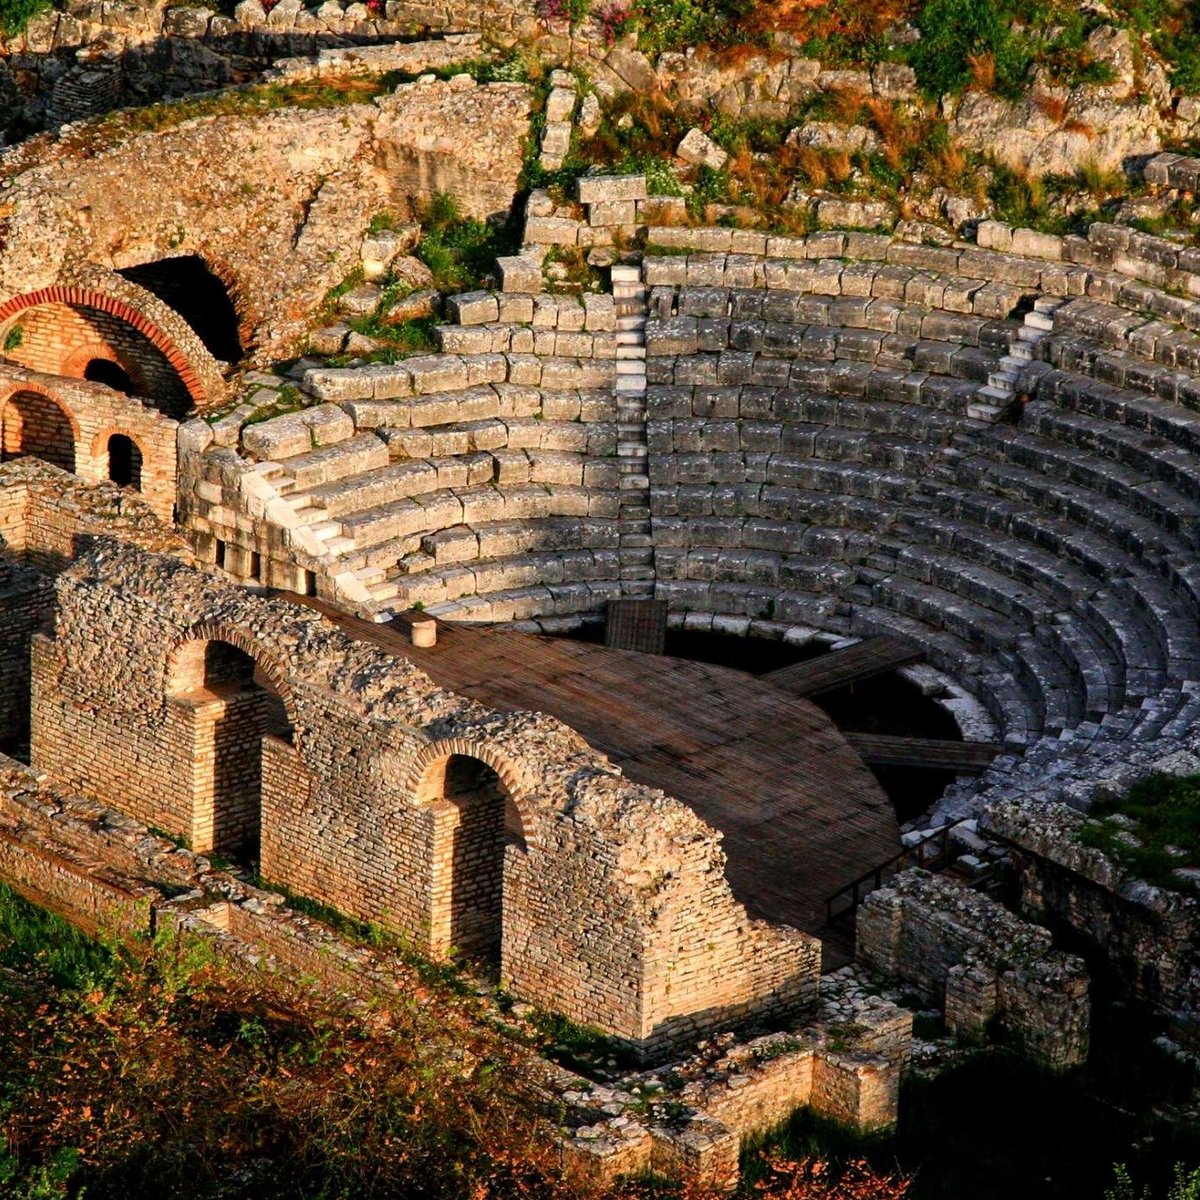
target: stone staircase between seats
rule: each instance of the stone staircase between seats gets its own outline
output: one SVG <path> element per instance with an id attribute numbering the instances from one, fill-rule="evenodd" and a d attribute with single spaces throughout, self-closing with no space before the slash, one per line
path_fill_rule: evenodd
<path id="1" fill-rule="evenodd" d="M 1035 301 L 1033 310 L 1028 313 L 1011 344 L 1009 351 L 989 374 L 987 385 L 979 389 L 976 397 L 967 409 L 967 415 L 975 419 L 995 422 L 1004 415 L 1017 397 L 1023 373 L 1036 357 L 1036 348 L 1054 330 L 1054 312 L 1065 303 L 1061 298 L 1041 297 Z"/>
<path id="2" fill-rule="evenodd" d="M 616 312 L 617 359 L 615 384 L 618 418 L 617 454 L 619 475 L 618 522 L 620 542 L 620 577 L 622 594 L 651 598 L 654 593 L 654 554 L 650 520 L 646 397 L 647 389 L 645 331 L 647 323 L 646 291 L 639 266 L 613 266 L 612 281 Z"/>

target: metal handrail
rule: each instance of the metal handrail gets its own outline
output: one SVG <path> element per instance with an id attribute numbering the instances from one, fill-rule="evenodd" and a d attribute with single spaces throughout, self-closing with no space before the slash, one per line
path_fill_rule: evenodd
<path id="1" fill-rule="evenodd" d="M 883 886 L 883 873 L 903 862 L 923 868 L 931 861 L 936 862 L 945 855 L 950 831 L 970 818 L 962 818 L 938 828 L 892 857 L 867 871 L 826 898 L 827 923 L 831 925 L 835 922 L 856 911 L 861 902 L 860 889 L 867 881 L 873 881 L 873 886 L 868 892 Z M 851 896 L 850 904 L 835 915 L 833 908 L 836 901 L 847 894 Z M 927 848 L 934 842 L 938 843 L 937 853 L 931 857 L 927 855 Z M 908 862 L 915 855 L 916 863 Z"/>

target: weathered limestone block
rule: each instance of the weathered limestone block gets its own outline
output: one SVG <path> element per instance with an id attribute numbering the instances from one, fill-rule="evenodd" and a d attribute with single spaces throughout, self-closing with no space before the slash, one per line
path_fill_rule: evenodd
<path id="1" fill-rule="evenodd" d="M 505 256 L 497 259 L 502 291 L 522 293 L 540 293 L 543 287 L 543 277 L 541 267 L 535 258 L 524 256 Z M 506 318 L 501 314 L 500 319 Z"/>
<path id="2" fill-rule="evenodd" d="M 580 203 L 587 204 L 625 202 L 645 200 L 648 196 L 646 180 L 644 175 L 584 175 L 577 180 L 577 197 Z"/>
<path id="3" fill-rule="evenodd" d="M 716 171 L 722 170 L 728 160 L 728 153 L 697 127 L 692 127 L 676 147 L 676 155 L 689 164 L 703 166 Z"/>

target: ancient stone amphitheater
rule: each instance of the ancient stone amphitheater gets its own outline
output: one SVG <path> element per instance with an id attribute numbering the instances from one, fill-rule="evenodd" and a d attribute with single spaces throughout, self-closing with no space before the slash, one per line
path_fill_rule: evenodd
<path id="1" fill-rule="evenodd" d="M 126 874 L 168 852 L 146 830 L 163 829 L 205 854 L 251 835 L 264 877 L 364 920 L 383 920 L 432 955 L 481 946 L 516 992 L 662 1058 L 702 1032 L 806 1014 L 809 1042 L 762 1056 L 753 1104 L 716 1084 L 692 1091 L 701 1144 L 635 1122 L 622 1134 L 597 1110 L 575 1148 L 617 1168 L 713 1159 L 727 1174 L 739 1135 L 804 1104 L 867 1129 L 892 1123 L 912 1017 L 819 974 L 826 902 L 851 889 L 861 965 L 934 997 L 953 1029 L 976 1034 L 999 1023 L 1053 1067 L 1087 1056 L 1087 977 L 1081 962 L 983 895 L 920 875 L 888 881 L 940 831 L 979 873 L 1003 860 L 1020 876 L 1021 912 L 1071 922 L 1114 951 L 1131 989 L 1196 1037 L 1196 899 L 1144 885 L 1077 841 L 1080 809 L 1153 769 L 1200 770 L 1200 250 L 1100 221 L 1082 235 L 1054 236 L 985 219 L 944 244 L 832 227 L 802 237 L 687 223 L 682 201 L 651 194 L 645 174 L 582 173 L 571 191 L 520 188 L 534 89 L 451 73 L 469 39 L 318 53 L 274 68 L 283 81 L 393 68 L 407 81 L 362 104 L 185 117 L 149 133 L 81 123 L 7 153 L 0 224 L 0 405 L 4 459 L 37 457 L 98 487 L 93 501 L 29 464 L 0 473 L 0 526 L 12 557 L 12 693 L 30 696 L 29 775 L 14 765 L 4 794 L 7 846 L 34 829 L 41 851 L 9 850 L 0 871 L 64 903 L 42 853 L 66 837 L 76 856 L 132 819 L 145 840 L 118 852 Z M 783 668 L 760 684 L 530 636 L 583 632 L 650 612 L 626 647 L 661 648 L 663 626 L 798 651 L 883 644 L 982 755 L 904 835 L 860 757 Z M 519 249 L 496 260 L 489 287 L 446 297 L 433 352 L 372 362 L 329 298 L 377 305 L 378 287 L 417 235 L 370 224 L 447 191 L 479 219 L 516 210 Z M 185 876 L 210 902 L 193 924 L 303 959 L 246 880 L 214 884 L 204 857 Z M 574 76 L 558 70 L 543 98 L 542 155 L 583 111 Z M 1140 165 L 1150 189 L 1183 196 L 1200 190 L 1200 160 L 1158 153 Z M 551 265 L 589 259 L 599 287 L 555 288 Z M 234 759 L 245 806 L 220 811 L 222 756 Z M 866 1031 L 850 1053 L 826 1028 L 851 1017 Z M 124 816 L 98 818 L 77 794 Z"/>

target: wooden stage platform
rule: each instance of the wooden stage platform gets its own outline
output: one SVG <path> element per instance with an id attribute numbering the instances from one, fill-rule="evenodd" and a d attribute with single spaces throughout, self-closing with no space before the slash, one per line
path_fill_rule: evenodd
<path id="1" fill-rule="evenodd" d="M 439 621 L 436 647 L 414 649 L 401 622 L 379 625 L 343 615 L 319 602 L 290 596 L 323 612 L 354 637 L 371 641 L 419 666 L 442 686 L 501 710 L 536 710 L 558 716 L 619 765 L 629 778 L 676 796 L 724 834 L 728 880 L 751 914 L 816 932 L 825 923 L 825 897 L 901 849 L 894 810 L 869 769 L 818 707 L 760 678 L 719 666 L 607 648 L 601 645 Z"/>

